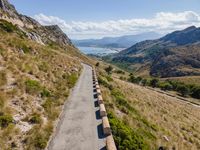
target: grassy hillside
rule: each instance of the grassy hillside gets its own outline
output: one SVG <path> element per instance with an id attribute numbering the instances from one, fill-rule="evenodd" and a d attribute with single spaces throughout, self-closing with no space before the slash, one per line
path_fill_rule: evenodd
<path id="1" fill-rule="evenodd" d="M 44 149 L 52 132 L 55 121 L 58 117 L 64 103 L 68 96 L 70 90 L 76 82 L 81 71 L 81 60 L 89 61 L 72 46 L 60 47 L 56 43 L 48 45 L 41 45 L 28 39 L 24 33 L 15 26 L 7 22 L 1 20 L 0 23 L 0 140 L 0 149 L 25 149 L 29 150 L 34 149 Z"/>
<path id="2" fill-rule="evenodd" d="M 167 77 L 193 76 L 200 76 L 200 47 L 199 43 L 200 39 L 199 32 L 200 34 L 200 28 L 190 27 L 184 30 L 174 32 L 167 35 L 162 38 L 155 40 L 151 40 L 140 42 L 125 50 L 113 55 L 104 57 L 103 59 L 120 67 L 127 70 L 143 76 L 150 76 L 166 78 Z"/>
<path id="3" fill-rule="evenodd" d="M 115 141 L 117 145 L 120 150 L 145 149 L 157 149 L 162 146 L 165 149 L 178 149 L 187 150 L 192 148 L 196 150 L 200 148 L 200 138 L 199 136 L 200 132 L 199 123 L 200 125 L 199 116 L 200 110 L 199 108 L 181 101 L 174 97 L 171 97 L 143 87 L 117 79 L 116 73 L 108 75 L 104 70 L 107 66 L 100 63 L 98 69 L 99 81 L 101 85 L 104 100 L 106 104 L 106 107 L 109 113 L 109 117 Z"/>

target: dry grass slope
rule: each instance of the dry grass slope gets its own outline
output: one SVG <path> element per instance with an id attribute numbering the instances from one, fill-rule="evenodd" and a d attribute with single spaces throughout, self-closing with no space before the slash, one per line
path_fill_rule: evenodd
<path id="1" fill-rule="evenodd" d="M 58 46 L 46 45 L 42 45 L 27 39 L 27 37 L 17 28 L 9 24 L 9 26 L 0 27 L 0 140 L 0 149 L 44 149 L 53 130 L 54 123 L 58 116 L 64 103 L 68 96 L 70 90 L 74 85 L 81 71 L 81 60 L 89 61 L 86 57 L 81 54 L 73 46 L 66 46 L 64 49 Z M 11 30 L 4 30 L 8 27 Z M 3 20 L 2 24 L 5 24 Z"/>
<path id="2" fill-rule="evenodd" d="M 200 149 L 200 125 L 200 108 L 186 103 L 177 99 L 148 89 L 131 83 L 125 82 L 116 78 L 108 77 L 102 67 L 99 67 L 98 70 L 103 96 L 108 112 L 111 113 L 110 118 L 114 136 L 118 147 L 123 150 L 127 148 L 128 141 L 120 142 L 119 139 L 125 139 L 122 134 L 117 133 L 130 133 L 130 128 L 135 135 L 140 137 L 140 143 L 143 143 L 143 149 L 157 149 L 161 146 L 167 149 L 176 149 L 187 150 L 189 149 L 196 150 Z M 127 128 L 120 128 L 119 125 L 122 125 Z M 118 126 L 118 130 L 116 129 L 116 125 Z M 104 65 L 99 65 L 104 67 Z M 115 116 L 113 119 L 113 115 Z"/>

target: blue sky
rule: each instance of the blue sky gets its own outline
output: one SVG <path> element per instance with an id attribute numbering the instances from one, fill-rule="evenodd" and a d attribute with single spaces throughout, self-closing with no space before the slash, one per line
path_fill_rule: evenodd
<path id="1" fill-rule="evenodd" d="M 157 23 L 161 20 L 167 24 L 154 30 L 157 32 L 162 32 L 166 33 L 174 30 L 183 28 L 189 25 L 199 25 L 200 4 L 200 0 L 57 0 L 59 1 L 51 0 L 10 0 L 11 3 L 15 5 L 15 6 L 19 12 L 35 18 L 41 23 L 47 25 L 56 23 L 60 25 L 63 30 L 73 38 L 99 38 L 103 36 L 111 36 L 127 34 L 134 34 L 138 33 L 151 31 L 149 27 L 155 28 L 156 25 L 160 26 L 162 25 Z M 174 24 L 171 23 L 176 20 L 175 16 L 179 21 L 179 18 L 183 16 L 183 17 L 178 24 L 177 28 L 173 27 Z M 169 20 L 166 23 L 167 17 L 175 18 L 173 20 Z M 168 23 L 166 30 L 163 29 Z M 107 29 L 114 26 L 114 29 Z M 150 24 L 151 20 L 155 24 Z M 184 22 L 181 27 L 180 22 Z M 99 28 L 98 25 L 104 26 Z M 134 24 L 134 26 L 130 26 L 130 24 Z M 195 16 L 197 17 L 195 21 Z M 139 24 L 141 28 L 137 25 Z M 169 23 L 171 25 L 169 28 Z M 158 22 L 154 21 L 157 20 Z"/>

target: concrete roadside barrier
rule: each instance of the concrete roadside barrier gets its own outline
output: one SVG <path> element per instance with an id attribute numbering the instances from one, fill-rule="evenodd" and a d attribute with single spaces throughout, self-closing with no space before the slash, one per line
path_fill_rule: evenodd
<path id="1" fill-rule="evenodd" d="M 98 102 L 99 106 L 101 104 L 103 104 L 103 99 L 101 95 L 98 95 Z"/>
<path id="2" fill-rule="evenodd" d="M 97 89 L 97 96 L 101 95 L 101 90 L 99 89 Z"/>
<path id="3" fill-rule="evenodd" d="M 111 130 L 109 122 L 107 116 L 106 116 L 102 118 L 103 130 L 104 135 L 109 136 L 107 135 L 111 135 Z"/>
<path id="4" fill-rule="evenodd" d="M 114 140 L 112 135 L 110 135 L 106 137 L 106 149 L 109 150 L 117 150 Z"/>
<path id="5" fill-rule="evenodd" d="M 93 78 L 94 85 L 96 81 L 97 83 L 97 79 L 95 78 Z"/>
<path id="6" fill-rule="evenodd" d="M 97 83 L 96 88 L 96 89 L 100 89 L 100 87 Z"/>
<path id="7" fill-rule="evenodd" d="M 107 115 L 106 110 L 104 104 L 100 104 L 99 108 L 100 106 L 100 116 L 103 117 Z"/>
<path id="8" fill-rule="evenodd" d="M 107 115 L 106 109 L 104 104 L 100 88 L 98 81 L 97 75 L 96 74 L 94 66 L 93 69 L 93 85 L 94 83 L 93 87 L 96 88 L 97 98 L 97 99 L 99 106 L 100 115 L 102 118 L 102 120 L 103 132 L 106 137 L 106 149 L 109 150 L 117 150 L 114 139 L 113 138 L 111 129 Z"/>
<path id="9" fill-rule="evenodd" d="M 93 80 L 97 80 L 97 78 L 94 74 L 93 79 Z"/>

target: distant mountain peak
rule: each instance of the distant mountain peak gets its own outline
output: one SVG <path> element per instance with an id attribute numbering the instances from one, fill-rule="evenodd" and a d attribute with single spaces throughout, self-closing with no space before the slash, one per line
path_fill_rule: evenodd
<path id="1" fill-rule="evenodd" d="M 193 30 L 198 28 L 195 26 L 191 26 L 183 30 L 184 31 Z"/>

